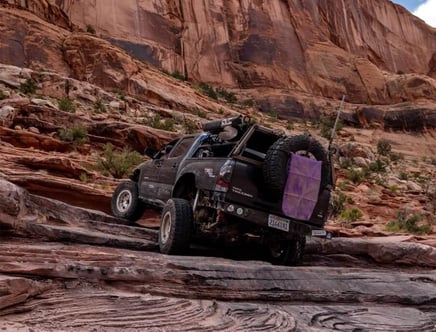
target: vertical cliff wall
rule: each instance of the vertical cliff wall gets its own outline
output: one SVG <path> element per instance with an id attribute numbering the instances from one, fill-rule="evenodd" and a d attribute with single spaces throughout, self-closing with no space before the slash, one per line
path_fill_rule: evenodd
<path id="1" fill-rule="evenodd" d="M 90 24 L 100 34 L 125 48 L 140 58 L 171 71 L 183 72 L 192 79 L 233 87 L 245 87 L 266 86 L 292 88 L 304 91 L 323 91 L 325 87 L 341 80 L 341 76 L 351 77 L 351 84 L 358 90 L 365 80 L 359 72 L 370 72 L 369 77 L 375 73 L 374 67 L 395 73 L 416 73 L 434 75 L 431 61 L 436 51 L 436 31 L 401 7 L 386 0 L 313 0 L 306 1 L 256 0 L 227 1 L 197 0 L 178 1 L 172 0 L 128 0 L 124 1 L 104 0 L 55 0 L 57 4 L 68 14 L 72 21 L 85 29 Z M 322 84 L 325 79 L 330 84 Z"/>
<path id="2" fill-rule="evenodd" d="M 6 2 L 24 7 L 46 20 L 71 30 L 95 31 L 97 35 L 123 48 L 136 57 L 170 72 L 180 71 L 192 82 L 206 82 L 216 86 L 246 89 L 272 88 L 276 90 L 299 92 L 338 99 L 344 92 L 350 102 L 388 104 L 418 98 L 428 98 L 436 100 L 436 31 L 401 7 L 387 0 L 221 0 L 127 0 L 123 1 L 107 0 L 8 0 Z M 418 78 L 405 75 L 410 73 L 418 74 Z"/>

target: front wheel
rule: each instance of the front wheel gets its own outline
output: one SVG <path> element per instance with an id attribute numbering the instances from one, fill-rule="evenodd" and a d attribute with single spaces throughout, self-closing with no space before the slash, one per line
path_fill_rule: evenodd
<path id="1" fill-rule="evenodd" d="M 163 209 L 161 218 L 161 222 L 159 232 L 159 244 L 160 252 L 166 254 L 183 254 L 188 251 L 193 227 L 193 213 L 191 205 L 188 200 L 177 198 L 173 198 L 168 200 Z"/>
<path id="2" fill-rule="evenodd" d="M 130 181 L 124 181 L 118 185 L 114 192 L 112 196 L 111 205 L 112 211 L 114 216 L 122 218 L 127 219 L 133 222 L 137 221 L 143 214 L 145 210 L 145 206 L 143 202 L 139 199 L 138 192 L 138 187 L 136 182 Z"/>

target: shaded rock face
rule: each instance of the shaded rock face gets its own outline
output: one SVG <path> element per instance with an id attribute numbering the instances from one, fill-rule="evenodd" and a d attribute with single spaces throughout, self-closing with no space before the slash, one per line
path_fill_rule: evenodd
<path id="1" fill-rule="evenodd" d="M 409 13 L 403 8 L 388 1 L 374 1 L 362 0 L 349 2 L 335 1 L 235 1 L 195 1 L 179 2 L 170 0 L 141 2 L 127 1 L 110 3 L 100 0 L 94 2 L 62 0 L 54 1 L 66 12 L 73 22 L 85 29 L 87 25 L 92 25 L 97 32 L 142 59 L 171 71 L 179 71 L 195 81 L 209 82 L 220 86 L 249 88 L 260 87 L 288 88 L 330 97 L 339 97 L 345 92 L 351 102 L 391 103 L 398 97 L 388 91 L 389 84 L 382 71 L 394 73 L 414 73 L 434 77 L 434 55 L 436 47 L 436 31 Z M 433 81 L 431 90 L 434 98 L 435 88 Z M 429 97 L 423 91 L 418 97 Z"/>

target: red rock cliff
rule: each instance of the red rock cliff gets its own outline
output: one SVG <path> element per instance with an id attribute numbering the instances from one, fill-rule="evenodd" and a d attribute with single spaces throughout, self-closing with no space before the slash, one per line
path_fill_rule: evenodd
<path id="1" fill-rule="evenodd" d="M 436 52 L 436 31 L 401 7 L 386 0 L 320 0 L 298 1 L 261 0 L 227 1 L 194 0 L 180 2 L 174 0 L 132 1 L 112 1 L 54 0 L 73 21 L 84 29 L 91 24 L 97 32 L 143 59 L 171 71 L 180 71 L 193 80 L 209 82 L 220 86 L 248 88 L 259 87 L 288 88 L 330 97 L 337 97 L 346 92 L 352 102 L 395 103 L 395 93 L 388 91 L 389 76 L 382 71 L 393 73 L 416 73 L 436 77 L 434 71 L 434 60 Z"/>

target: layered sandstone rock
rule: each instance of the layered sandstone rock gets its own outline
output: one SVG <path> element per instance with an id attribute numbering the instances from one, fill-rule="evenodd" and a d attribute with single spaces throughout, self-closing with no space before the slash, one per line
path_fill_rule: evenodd
<path id="1" fill-rule="evenodd" d="M 49 331 L 74 328 L 82 330 L 101 329 L 117 330 L 158 328 L 166 330 L 174 328 L 176 323 L 185 331 L 197 328 L 227 331 L 261 329 L 267 331 L 305 329 L 331 329 L 338 325 L 358 329 L 404 329 L 430 331 L 434 328 L 436 292 L 434 286 L 434 268 L 436 264 L 436 248 L 427 245 L 407 242 L 414 239 L 409 237 L 359 240 L 336 239 L 309 243 L 307 264 L 317 263 L 321 266 L 284 267 L 253 260 L 258 258 L 251 252 L 244 257 L 245 261 L 236 261 L 222 257 L 222 252 L 211 252 L 218 258 L 208 257 L 206 266 L 203 260 L 212 253 L 200 248 L 190 251 L 195 256 L 167 256 L 156 253 L 156 231 L 124 225 L 118 220 L 99 212 L 77 208 L 54 200 L 32 195 L 7 181 L 0 180 L 0 227 L 2 234 L 0 249 L 0 328 L 11 330 L 39 329 Z M 229 251 L 229 258 L 241 258 L 236 251 Z M 397 263 L 405 264 L 399 269 Z"/>
<path id="2" fill-rule="evenodd" d="M 382 72 L 413 73 L 433 76 L 433 62 L 436 46 L 435 31 L 401 7 L 388 1 L 375 1 L 361 0 L 352 2 L 330 1 L 314 1 L 310 2 L 282 1 L 263 2 L 249 1 L 190 1 L 186 2 L 166 1 L 139 2 L 127 1 L 108 4 L 103 0 L 93 2 L 64 0 L 56 1 L 75 23 L 84 28 L 91 24 L 98 33 L 131 52 L 138 57 L 170 71 L 179 71 L 195 81 L 210 82 L 219 86 L 248 88 L 265 86 L 290 89 L 331 97 L 339 97 L 345 92 L 351 102 L 393 103 L 397 98 L 388 91 L 391 85 Z M 435 98 L 434 80 L 430 91 L 432 96 L 422 92 L 413 98 L 426 97 Z M 401 79 L 395 75 L 394 80 Z"/>

